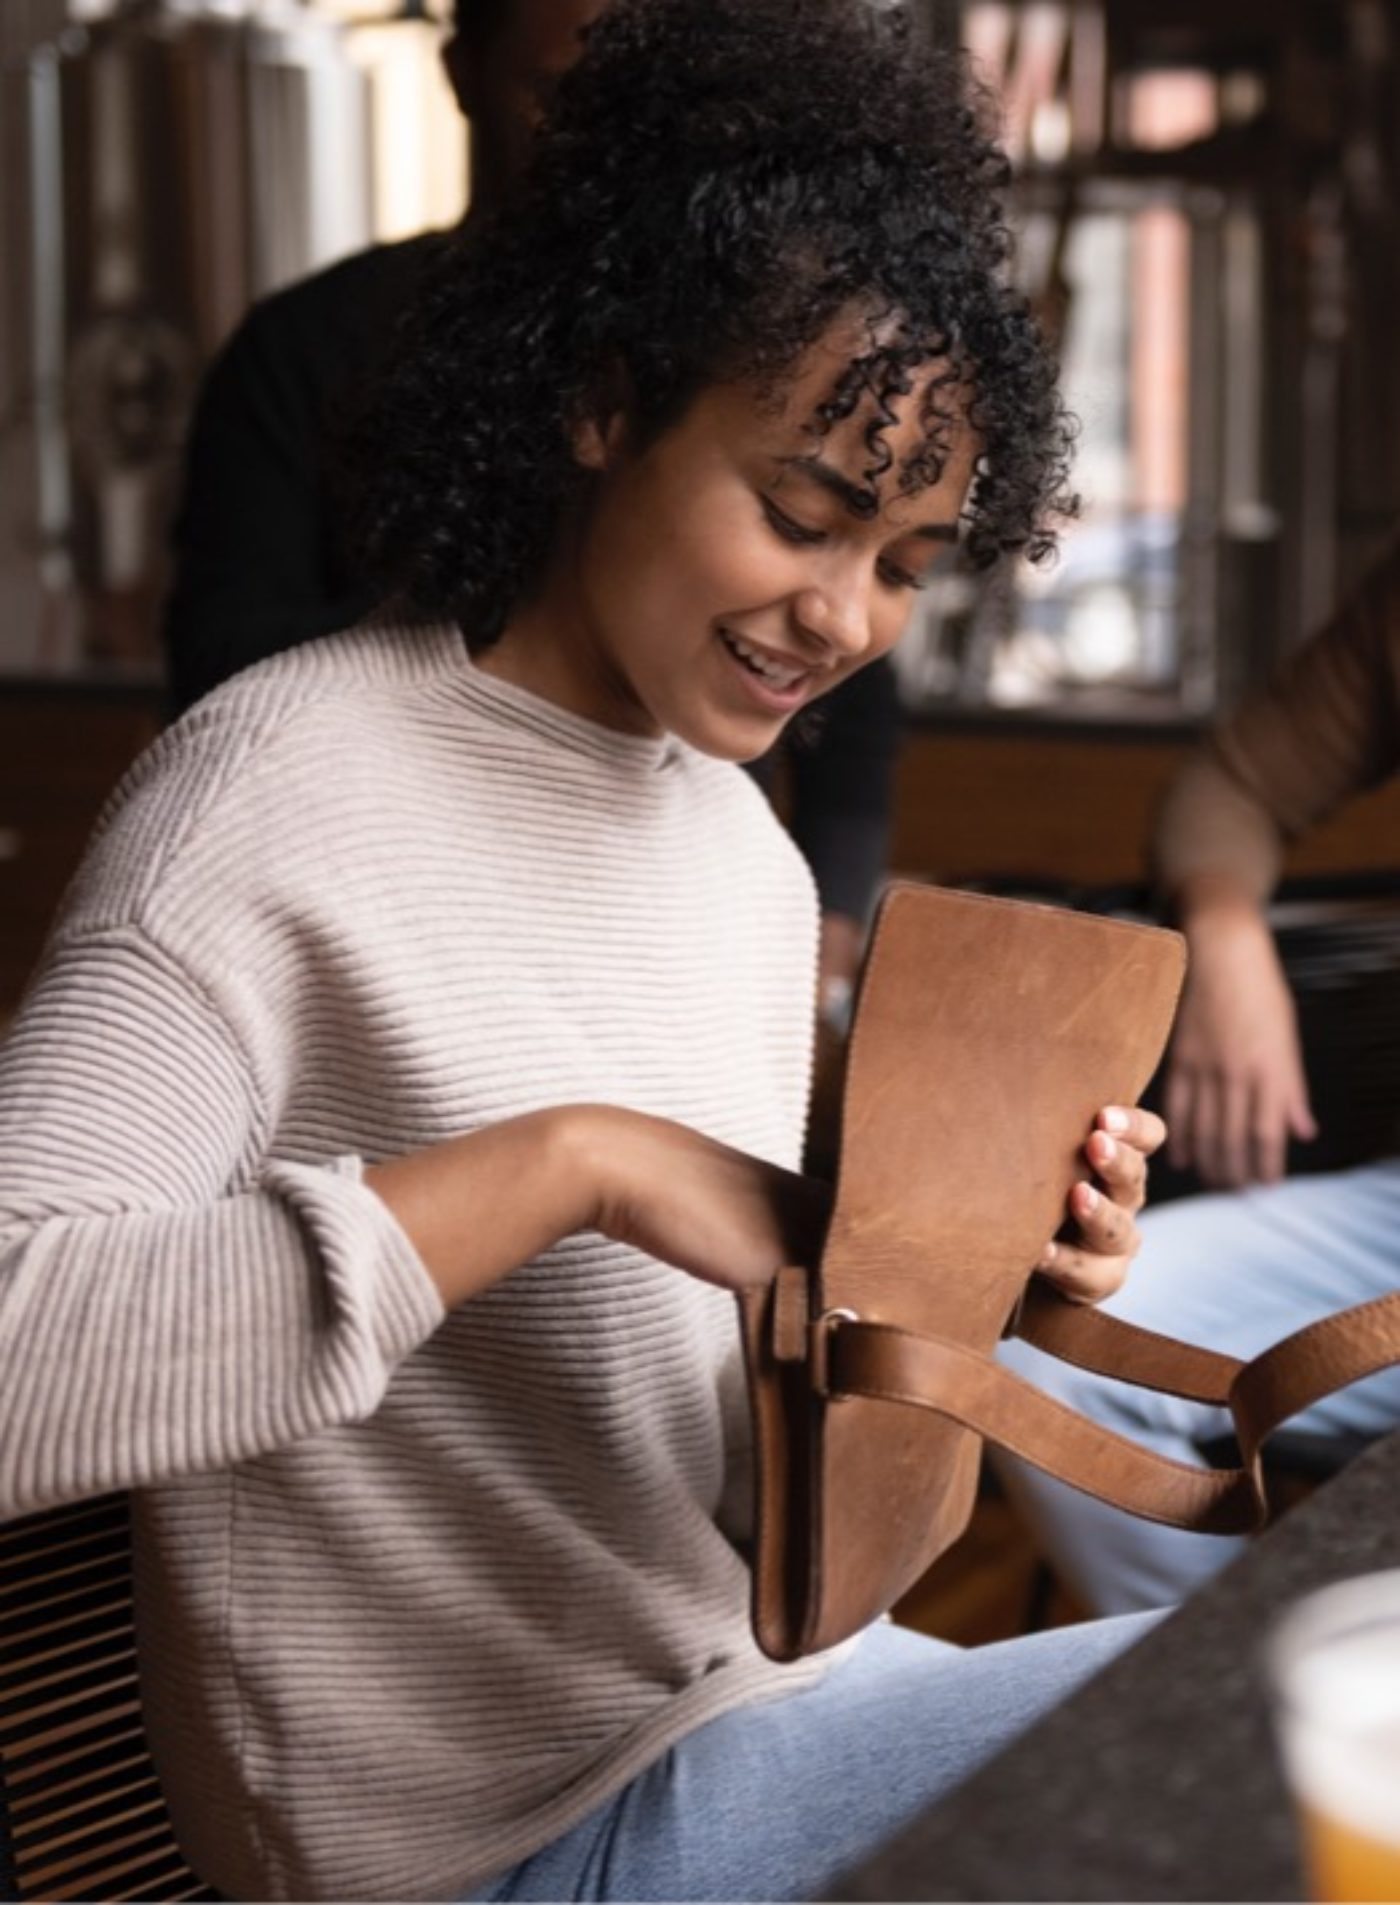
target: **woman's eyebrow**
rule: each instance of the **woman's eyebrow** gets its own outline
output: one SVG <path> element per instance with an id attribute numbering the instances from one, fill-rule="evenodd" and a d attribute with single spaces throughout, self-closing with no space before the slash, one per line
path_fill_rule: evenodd
<path id="1" fill-rule="evenodd" d="M 832 464 L 813 456 L 789 456 L 778 459 L 784 469 L 792 469 L 808 477 L 835 495 L 856 515 L 866 517 L 870 514 L 870 491 L 864 486 L 853 482 Z M 956 543 L 959 539 L 959 526 L 957 521 L 911 525 L 900 533 L 940 543 Z"/>

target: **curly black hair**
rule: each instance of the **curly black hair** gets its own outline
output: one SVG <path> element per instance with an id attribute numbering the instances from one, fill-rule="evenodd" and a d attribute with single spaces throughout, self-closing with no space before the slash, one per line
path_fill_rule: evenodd
<path id="1" fill-rule="evenodd" d="M 956 407 L 947 391 L 963 392 L 981 448 L 965 512 L 966 549 L 980 568 L 1013 551 L 1040 558 L 1054 546 L 1054 520 L 1075 508 L 1065 487 L 1073 429 L 1058 395 L 1054 362 L 1008 272 L 1010 242 L 1002 205 L 1009 171 L 959 57 L 922 48 L 902 10 L 878 10 L 866 0 L 614 0 L 554 93 L 521 194 L 493 222 L 466 228 L 431 272 L 362 441 L 376 472 L 362 524 L 378 583 L 408 614 L 457 618 L 475 645 L 490 642 L 546 563 L 565 513 L 589 478 L 572 453 L 579 423 L 624 406 L 633 445 L 653 440 L 707 384 L 742 379 L 775 394 L 804 352 L 838 319 L 857 312 L 869 320 L 864 339 L 811 424 L 818 436 L 873 399 L 863 510 L 875 511 L 891 457 L 883 432 L 921 364 L 947 364 L 925 400 L 923 445 L 892 479 L 907 491 L 937 479 Z"/>

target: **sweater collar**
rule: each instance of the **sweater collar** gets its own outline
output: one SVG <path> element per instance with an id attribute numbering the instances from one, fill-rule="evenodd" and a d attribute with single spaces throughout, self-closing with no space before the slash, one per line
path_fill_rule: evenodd
<path id="1" fill-rule="evenodd" d="M 653 737 L 630 734 L 602 725 L 518 685 L 484 672 L 473 660 L 459 631 L 453 630 L 463 661 L 461 684 L 466 701 L 489 719 L 533 734 L 552 746 L 622 769 L 649 774 L 666 769 L 679 759 L 681 744 L 670 734 Z"/>

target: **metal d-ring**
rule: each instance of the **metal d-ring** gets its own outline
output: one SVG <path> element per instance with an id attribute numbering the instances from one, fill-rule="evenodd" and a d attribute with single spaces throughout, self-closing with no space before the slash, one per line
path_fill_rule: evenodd
<path id="1" fill-rule="evenodd" d="M 834 1328 L 841 1322 L 857 1323 L 861 1320 L 857 1312 L 847 1307 L 834 1307 L 821 1313 L 812 1324 L 811 1347 L 811 1378 L 814 1391 L 832 1403 L 843 1399 L 839 1394 L 833 1395 L 829 1386 L 829 1341 Z"/>

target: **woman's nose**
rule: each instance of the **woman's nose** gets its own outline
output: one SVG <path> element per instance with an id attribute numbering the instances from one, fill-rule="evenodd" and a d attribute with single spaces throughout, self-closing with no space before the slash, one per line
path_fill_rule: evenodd
<path id="1" fill-rule="evenodd" d="M 869 586 L 854 574 L 848 574 L 820 586 L 813 586 L 802 590 L 793 603 L 795 616 L 807 640 L 818 642 L 836 658 L 853 659 L 864 653 L 871 641 Z"/>

